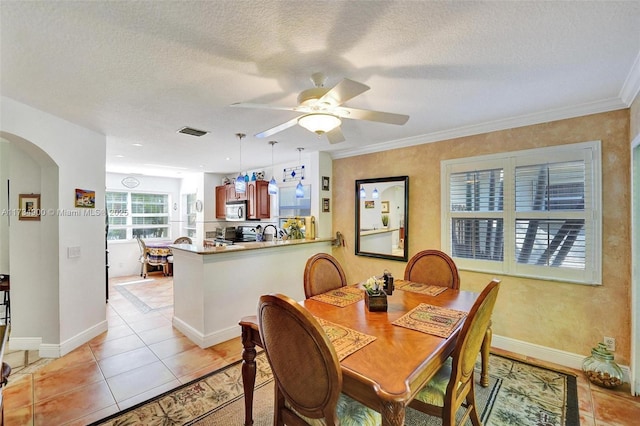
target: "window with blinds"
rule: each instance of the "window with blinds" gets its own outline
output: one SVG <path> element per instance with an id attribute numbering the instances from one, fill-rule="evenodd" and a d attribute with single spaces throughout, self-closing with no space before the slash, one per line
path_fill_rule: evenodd
<path id="1" fill-rule="evenodd" d="M 442 163 L 443 247 L 450 252 L 461 269 L 467 269 L 590 284 L 601 284 L 600 215 L 600 142 L 590 142 L 465 159 L 450 160 Z"/>
<path id="2" fill-rule="evenodd" d="M 169 238 L 169 198 L 168 194 L 124 192 L 112 192 L 106 191 L 106 206 L 109 217 L 109 231 L 107 236 L 108 240 L 125 240 L 139 237 L 144 239 L 159 238 Z"/>

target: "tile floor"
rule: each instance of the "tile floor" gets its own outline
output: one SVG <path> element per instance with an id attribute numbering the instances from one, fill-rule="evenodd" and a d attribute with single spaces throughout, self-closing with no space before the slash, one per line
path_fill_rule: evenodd
<path id="1" fill-rule="evenodd" d="M 110 299 L 107 305 L 108 331 L 59 359 L 39 359 L 36 352 L 13 351 L 5 354 L 5 359 L 14 369 L 3 392 L 5 404 L 5 426 L 85 425 L 161 393 L 240 359 L 242 347 L 239 338 L 205 349 L 201 349 L 172 327 L 172 280 L 159 274 L 151 274 L 147 282 L 136 276 L 111 279 Z M 628 384 L 620 390 L 610 391 L 592 385 L 577 371 L 581 426 L 626 426 L 636 424 L 640 418 L 640 398 L 630 396 Z M 518 358 L 533 361 L 522 355 L 505 353 Z"/>

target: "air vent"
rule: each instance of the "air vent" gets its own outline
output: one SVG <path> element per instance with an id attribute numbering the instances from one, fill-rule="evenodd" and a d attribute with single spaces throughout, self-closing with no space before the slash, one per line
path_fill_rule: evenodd
<path id="1" fill-rule="evenodd" d="M 188 127 L 184 127 L 180 129 L 179 128 L 178 133 L 181 133 L 190 135 L 200 137 L 208 133 L 207 131 L 200 130 L 193 128 Z"/>

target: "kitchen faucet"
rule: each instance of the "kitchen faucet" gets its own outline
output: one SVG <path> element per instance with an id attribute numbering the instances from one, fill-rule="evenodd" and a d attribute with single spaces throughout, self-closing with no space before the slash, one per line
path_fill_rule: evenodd
<path id="1" fill-rule="evenodd" d="M 265 241 L 265 237 L 266 229 L 270 227 L 273 227 L 274 229 L 274 240 L 278 238 L 278 230 L 276 226 L 272 224 L 269 224 L 265 226 L 262 231 L 262 240 Z"/>

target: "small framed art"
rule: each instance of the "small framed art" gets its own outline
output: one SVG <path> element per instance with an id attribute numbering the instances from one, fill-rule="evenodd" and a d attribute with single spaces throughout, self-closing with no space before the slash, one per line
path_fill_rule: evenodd
<path id="1" fill-rule="evenodd" d="M 330 199 L 328 198 L 323 198 L 322 203 L 322 211 L 325 212 L 330 212 Z"/>
<path id="2" fill-rule="evenodd" d="M 330 177 L 324 176 L 322 178 L 322 190 L 325 191 L 329 191 L 330 187 Z"/>
<path id="3" fill-rule="evenodd" d="M 40 194 L 19 194 L 19 220 L 27 220 L 40 221 Z"/>

